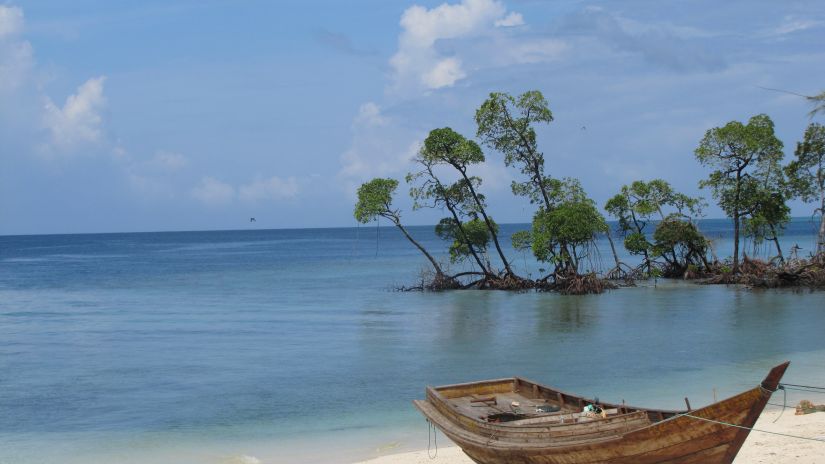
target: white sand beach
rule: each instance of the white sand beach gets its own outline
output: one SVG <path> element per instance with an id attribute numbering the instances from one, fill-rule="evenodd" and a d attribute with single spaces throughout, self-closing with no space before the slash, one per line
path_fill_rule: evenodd
<path id="1" fill-rule="evenodd" d="M 825 413 L 816 413 L 797 416 L 791 408 L 780 416 L 779 408 L 764 411 L 754 428 L 767 431 L 819 439 L 824 441 L 820 442 L 799 439 L 755 431 L 752 431 L 734 462 L 736 464 L 822 464 L 825 460 Z M 439 447 L 434 460 L 429 457 L 427 450 L 387 455 L 357 464 L 474 464 L 459 448 L 452 446 Z M 431 450 L 430 455 L 435 454 L 435 450 Z M 439 438 L 444 436 L 440 433 Z"/>

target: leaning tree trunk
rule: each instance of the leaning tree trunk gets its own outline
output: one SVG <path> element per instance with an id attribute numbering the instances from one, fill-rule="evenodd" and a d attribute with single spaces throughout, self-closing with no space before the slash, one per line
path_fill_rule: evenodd
<path id="1" fill-rule="evenodd" d="M 738 211 L 734 213 L 734 244 L 733 267 L 732 272 L 734 275 L 738 274 L 739 268 L 738 264 L 739 258 L 739 236 L 740 226 L 739 215 Z"/>
<path id="2" fill-rule="evenodd" d="M 615 263 L 616 267 L 616 269 L 620 269 L 621 262 L 618 257 L 617 253 L 612 237 L 610 226 L 608 224 L 608 227 L 606 233 Z"/>
<path id="3" fill-rule="evenodd" d="M 471 182 L 466 173 L 465 169 L 455 166 L 461 173 L 469 188 L 475 202 L 491 234 L 495 246 L 504 266 L 508 276 L 513 276 L 515 275 L 512 270 L 506 257 L 501 249 L 495 229 L 474 189 Z"/>
<path id="4" fill-rule="evenodd" d="M 456 222 L 462 237 L 470 252 L 482 271 L 486 275 L 484 277 L 493 275 L 490 269 L 485 266 L 475 249 L 470 242 L 459 217 L 455 209 L 448 199 L 445 196 L 444 200 L 445 206 L 451 214 Z M 431 166 L 427 166 L 426 168 L 430 176 L 437 186 L 439 190 L 444 191 L 445 189 L 433 172 Z"/>
<path id="5" fill-rule="evenodd" d="M 442 270 L 442 269 L 438 263 L 430 253 L 421 245 L 414 239 L 412 237 L 396 218 L 391 218 L 396 226 L 410 242 L 420 250 L 426 257 L 431 263 L 435 270 L 438 277 L 442 277 L 445 275 Z"/>
<path id="6" fill-rule="evenodd" d="M 820 188 L 821 201 L 819 210 L 820 214 L 820 224 L 818 236 L 817 251 L 817 255 L 825 253 L 825 189 Z"/>
<path id="7" fill-rule="evenodd" d="M 740 198 L 741 176 L 741 167 L 736 174 L 735 200 L 733 217 L 734 221 L 734 250 L 732 274 L 735 275 L 739 273 L 739 252 L 740 218 Z"/>
<path id="8" fill-rule="evenodd" d="M 773 235 L 772 241 L 774 241 L 780 262 L 784 265 L 785 261 L 778 237 L 778 235 L 774 227 L 771 223 L 770 227 Z"/>

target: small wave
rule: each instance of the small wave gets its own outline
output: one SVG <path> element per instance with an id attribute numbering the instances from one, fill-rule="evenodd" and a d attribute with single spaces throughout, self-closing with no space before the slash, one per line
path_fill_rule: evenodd
<path id="1" fill-rule="evenodd" d="M 2 260 L 3 262 L 16 263 L 41 262 L 45 262 L 50 260 L 47 258 L 27 258 L 21 257 L 19 258 L 7 258 Z"/>
<path id="2" fill-rule="evenodd" d="M 221 464 L 261 464 L 261 461 L 257 458 L 253 456 L 245 455 L 239 455 L 237 456 L 233 456 L 226 459 Z"/>

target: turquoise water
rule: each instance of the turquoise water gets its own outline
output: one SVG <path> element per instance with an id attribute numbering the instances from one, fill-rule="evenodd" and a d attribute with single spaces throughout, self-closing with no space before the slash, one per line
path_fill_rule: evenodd
<path id="1" fill-rule="evenodd" d="M 254 457 L 262 462 L 350 462 L 378 453 L 426 447 L 426 427 L 409 402 L 422 395 L 424 385 L 519 375 L 607 400 L 679 408 L 687 394 L 695 406 L 712 400 L 712 387 L 721 397 L 756 384 L 771 365 L 787 358 L 795 362 L 787 376 L 799 383 L 825 381 L 825 293 L 748 290 L 662 281 L 592 296 L 570 297 L 552 294 L 465 291 L 444 293 L 394 292 L 393 286 L 413 283 L 426 261 L 392 229 L 361 228 L 0 237 L 0 463 L 228 463 Z M 806 220 L 793 223 L 782 243 L 811 249 L 815 226 Z M 706 221 L 702 229 L 715 237 L 721 256 L 731 247 L 726 221 Z M 415 227 L 411 230 L 430 248 L 443 247 L 429 228 Z M 534 272 L 538 264 L 515 252 L 512 261 L 523 273 Z M 610 266 L 608 248 L 601 242 L 592 265 Z M 518 228 L 504 225 L 505 236 Z"/>

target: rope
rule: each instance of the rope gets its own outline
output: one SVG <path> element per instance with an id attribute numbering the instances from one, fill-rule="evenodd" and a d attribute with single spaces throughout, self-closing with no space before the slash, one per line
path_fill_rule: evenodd
<path id="1" fill-rule="evenodd" d="M 788 384 L 784 383 L 779 385 L 782 387 L 786 387 L 791 390 L 800 391 L 811 393 L 825 394 L 825 387 L 813 386 L 793 384 Z"/>
<path id="2" fill-rule="evenodd" d="M 427 418 L 428 430 L 428 445 L 427 452 L 429 459 L 433 460 L 436 459 L 438 451 L 437 438 L 437 430 L 433 423 Z M 435 453 L 431 455 L 431 447 L 434 443 Z M 432 443 L 431 440 L 431 434 L 432 436 Z"/>
<path id="3" fill-rule="evenodd" d="M 752 428 L 739 425 L 696 416 L 686 413 L 679 415 L 718 424 L 747 430 L 782 436 L 804 440 L 820 442 L 825 443 L 825 439 L 799 436 L 795 435 Z"/>
<path id="4" fill-rule="evenodd" d="M 812 386 L 795 384 L 786 383 L 782 383 L 781 385 L 786 386 L 796 387 L 807 388 L 812 389 L 825 390 L 825 387 L 816 386 Z"/>
<path id="5" fill-rule="evenodd" d="M 783 393 L 783 405 L 779 415 L 774 419 L 773 423 L 775 423 L 781 418 L 784 413 L 785 409 L 787 409 L 787 392 L 783 385 L 778 385 L 778 389 L 782 389 Z"/>

